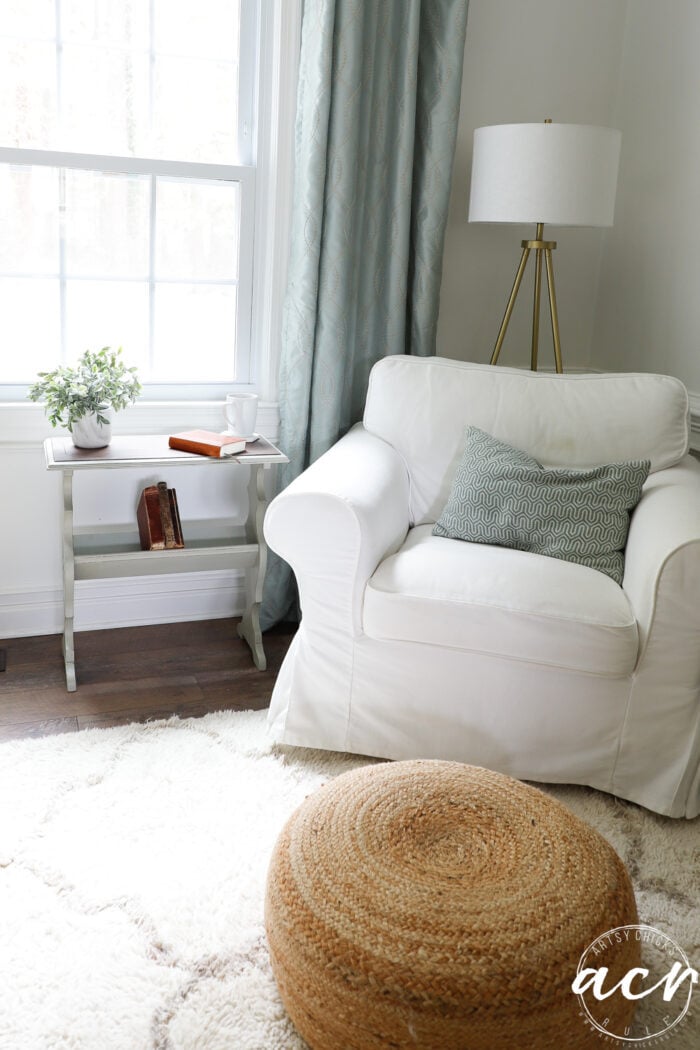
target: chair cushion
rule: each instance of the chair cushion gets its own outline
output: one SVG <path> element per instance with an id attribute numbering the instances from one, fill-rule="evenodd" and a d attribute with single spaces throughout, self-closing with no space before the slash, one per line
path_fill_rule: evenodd
<path id="1" fill-rule="evenodd" d="M 362 624 L 368 637 L 426 643 L 614 677 L 628 675 L 635 666 L 638 649 L 637 625 L 625 592 L 607 576 L 585 566 L 501 547 L 461 542 L 432 535 L 432 525 L 412 528 L 402 548 L 380 564 L 366 587 Z"/>
<path id="2" fill-rule="evenodd" d="M 534 458 L 474 427 L 468 427 L 462 460 L 455 476 L 450 497 L 433 531 L 435 535 L 479 543 L 495 544 L 579 563 L 605 573 L 618 583 L 622 584 L 624 565 L 623 552 L 629 529 L 629 514 L 639 501 L 650 467 L 650 460 L 611 464 L 586 470 L 546 469 Z"/>

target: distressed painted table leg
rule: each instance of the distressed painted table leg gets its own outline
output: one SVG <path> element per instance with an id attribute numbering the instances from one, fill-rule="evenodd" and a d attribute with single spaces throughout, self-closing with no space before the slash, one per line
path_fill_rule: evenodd
<path id="1" fill-rule="evenodd" d="M 262 465 L 252 466 L 248 489 L 249 499 L 249 508 L 247 524 L 247 542 L 257 544 L 258 550 L 256 563 L 246 570 L 246 609 L 238 629 L 238 634 L 247 642 L 251 649 L 255 666 L 262 671 L 266 668 L 266 659 L 264 651 L 259 617 L 267 560 L 267 549 L 263 534 L 263 521 L 267 503 L 266 498 L 264 479 L 266 467 Z"/>
<path id="2" fill-rule="evenodd" d="M 73 502 L 72 491 L 73 471 L 68 470 L 63 472 L 63 591 L 64 613 L 63 650 L 67 690 L 71 692 L 76 690 L 75 658 L 74 651 L 74 558 L 73 535 Z"/>

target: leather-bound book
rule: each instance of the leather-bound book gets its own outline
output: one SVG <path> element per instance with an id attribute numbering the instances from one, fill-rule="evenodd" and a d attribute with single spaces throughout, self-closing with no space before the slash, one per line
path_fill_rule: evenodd
<path id="1" fill-rule="evenodd" d="M 165 550 L 165 538 L 162 526 L 158 491 L 156 486 L 149 486 L 142 491 L 137 508 L 137 519 L 141 546 L 142 550 Z"/>
<path id="2" fill-rule="evenodd" d="M 147 487 L 142 491 L 137 508 L 137 518 L 141 546 L 143 550 L 179 549 L 184 547 L 182 532 L 175 489 L 168 489 L 166 482 L 161 482 L 156 485 Z"/>
<path id="3" fill-rule="evenodd" d="M 175 548 L 184 548 L 185 545 L 183 537 L 178 505 L 177 500 L 176 489 L 167 489 L 170 506 L 175 542 L 174 544 Z"/>
<path id="4" fill-rule="evenodd" d="M 158 497 L 160 518 L 166 549 L 175 547 L 175 534 L 173 523 L 171 505 L 168 492 L 167 484 L 164 482 L 158 482 L 157 487 L 157 493 Z"/>

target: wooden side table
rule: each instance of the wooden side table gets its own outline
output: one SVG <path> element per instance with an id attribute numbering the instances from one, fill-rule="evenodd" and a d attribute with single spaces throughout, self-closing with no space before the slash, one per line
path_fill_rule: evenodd
<path id="1" fill-rule="evenodd" d="M 244 453 L 220 459 L 172 450 L 168 447 L 168 435 L 116 436 L 106 448 L 90 450 L 75 448 L 70 438 L 48 438 L 44 444 L 47 469 L 63 473 L 63 591 L 64 613 L 63 650 L 68 692 L 76 689 L 74 635 L 75 581 L 234 568 L 244 568 L 246 575 L 246 609 L 237 632 L 250 646 L 256 668 L 265 669 L 266 663 L 259 618 L 267 556 L 262 527 L 266 506 L 265 471 L 289 460 L 278 448 L 263 438 L 247 446 Z M 147 471 L 156 466 L 185 466 L 213 470 L 230 470 L 243 465 L 250 468 L 248 515 L 243 539 L 218 535 L 214 528 L 191 538 L 184 523 L 185 549 L 146 551 L 141 549 L 135 518 L 133 527 L 94 527 L 76 530 L 73 519 L 73 474 L 81 471 L 142 467 Z"/>

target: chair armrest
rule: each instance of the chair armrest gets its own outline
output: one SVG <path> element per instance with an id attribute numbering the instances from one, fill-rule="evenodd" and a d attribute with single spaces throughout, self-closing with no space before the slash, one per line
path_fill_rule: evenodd
<path id="1" fill-rule="evenodd" d="M 405 538 L 409 525 L 409 479 L 404 461 L 391 445 L 366 431 L 358 424 L 272 501 L 265 516 L 264 531 L 268 545 L 291 565 L 297 578 L 303 617 L 318 618 L 326 628 L 333 626 L 356 635 L 361 633 L 362 602 L 366 583 L 382 559 L 397 549 Z"/>
<path id="2" fill-rule="evenodd" d="M 623 587 L 629 598 L 639 626 L 642 659 L 655 622 L 661 612 L 670 625 L 677 616 L 679 636 L 685 636 L 692 625 L 696 633 L 700 622 L 700 491 L 700 462 L 687 455 L 677 466 L 651 474 L 641 500 L 632 515 L 625 555 L 625 569 Z"/>
<path id="3" fill-rule="evenodd" d="M 700 601 L 700 463 L 689 456 L 675 466 L 650 475 L 641 500 L 632 516 L 626 551 L 623 585 L 638 623 L 640 645 L 637 666 L 631 678 L 631 689 L 610 790 L 625 796 L 625 784 L 643 769 L 649 776 L 644 790 L 655 803 L 645 801 L 644 793 L 635 795 L 637 801 L 658 808 L 658 798 L 666 799 L 662 812 L 672 816 L 696 816 L 700 794 L 700 724 L 697 717 L 700 706 Z"/>

